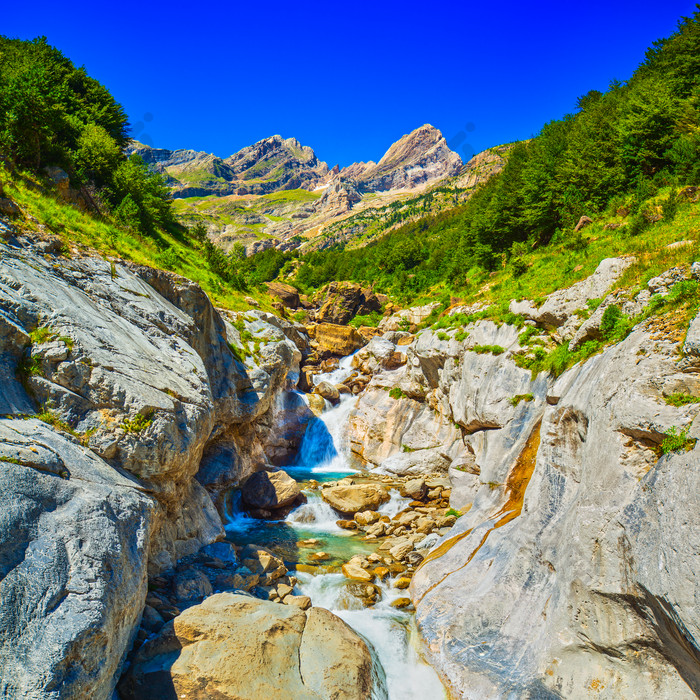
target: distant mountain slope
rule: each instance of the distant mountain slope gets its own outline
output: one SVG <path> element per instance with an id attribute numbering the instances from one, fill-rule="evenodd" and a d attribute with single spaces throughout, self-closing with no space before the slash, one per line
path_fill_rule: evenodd
<path id="1" fill-rule="evenodd" d="M 459 156 L 450 150 L 441 132 L 431 125 L 424 125 L 394 143 L 378 163 L 356 163 L 341 170 L 338 166 L 331 169 L 317 158 L 313 150 L 292 138 L 285 139 L 277 135 L 262 140 L 224 159 L 208 153 L 185 149 L 172 150 L 151 148 L 133 141 L 128 152 L 138 153 L 150 165 L 167 176 L 175 201 L 175 210 L 179 218 L 188 224 L 204 221 L 212 238 L 227 249 L 238 243 L 245 246 L 248 254 L 270 246 L 291 249 L 322 234 L 327 228 L 356 212 L 389 206 L 398 201 L 410 199 L 462 172 L 464 166 Z"/>
<path id="2" fill-rule="evenodd" d="M 328 181 L 329 171 L 327 164 L 319 160 L 312 149 L 301 145 L 295 138 L 285 139 L 278 135 L 273 135 L 241 150 L 225 159 L 207 153 L 184 149 L 170 150 L 152 148 L 134 141 L 129 148 L 129 153 L 138 153 L 147 162 L 167 176 L 175 198 L 189 197 L 264 194 L 281 190 L 301 188 L 311 190 Z"/>

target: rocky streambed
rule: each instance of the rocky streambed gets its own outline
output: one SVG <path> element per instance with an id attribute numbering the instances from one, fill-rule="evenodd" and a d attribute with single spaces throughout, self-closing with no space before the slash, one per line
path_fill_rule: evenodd
<path id="1" fill-rule="evenodd" d="M 256 507 L 245 509 L 246 494 L 233 493 L 229 503 L 229 518 L 226 525 L 227 539 L 236 545 L 243 567 L 238 569 L 238 584 L 256 597 L 306 609 L 313 605 L 330 610 L 368 641 L 386 679 L 386 696 L 390 698 L 422 697 L 445 698 L 445 690 L 433 669 L 424 662 L 413 616 L 414 610 L 406 591 L 416 568 L 427 552 L 457 519 L 449 513 L 449 482 L 443 475 L 416 479 L 351 471 L 347 458 L 347 415 L 355 400 L 348 398 L 338 406 L 328 410 L 308 428 L 295 464 L 270 474 L 270 482 L 282 482 L 278 475 L 288 475 L 297 481 L 304 503 L 291 510 L 283 520 L 253 518 L 248 512 L 260 513 Z"/>

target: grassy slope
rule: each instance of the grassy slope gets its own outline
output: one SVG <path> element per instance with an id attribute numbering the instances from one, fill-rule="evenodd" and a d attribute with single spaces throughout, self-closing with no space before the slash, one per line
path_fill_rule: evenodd
<path id="1" fill-rule="evenodd" d="M 261 309 L 272 311 L 270 296 L 253 289 L 245 294 L 226 287 L 216 275 L 210 271 L 200 246 L 185 234 L 180 236 L 165 232 L 159 233 L 157 238 L 137 235 L 124 230 L 108 219 L 100 220 L 59 199 L 39 181 L 26 178 L 11 179 L 5 171 L 0 170 L 0 183 L 5 193 L 21 207 L 23 215 L 14 222 L 18 228 L 35 229 L 38 223 L 60 237 L 68 246 L 72 246 L 107 257 L 114 256 L 138 263 L 162 269 L 167 269 L 197 282 L 209 295 L 215 305 L 235 311 L 249 310 L 250 306 L 244 300 L 244 296 L 251 296 L 259 302 Z"/>

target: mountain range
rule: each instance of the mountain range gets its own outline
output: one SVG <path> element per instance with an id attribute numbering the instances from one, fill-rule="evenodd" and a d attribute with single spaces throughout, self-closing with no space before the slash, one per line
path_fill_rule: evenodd
<path id="1" fill-rule="evenodd" d="M 384 220 L 387 208 L 393 212 L 438 186 L 470 191 L 503 166 L 505 158 L 496 149 L 477 156 L 465 166 L 458 154 L 450 150 L 442 133 L 427 123 L 406 135 L 392 145 L 378 162 L 358 162 L 341 169 L 319 160 L 311 147 L 301 145 L 297 139 L 274 135 L 242 149 L 227 158 L 189 149 L 158 149 L 133 141 L 127 151 L 140 155 L 151 167 L 164 175 L 171 189 L 178 218 L 188 224 L 204 222 L 211 238 L 227 250 L 240 243 L 248 255 L 273 246 L 285 250 L 301 247 L 312 249 L 354 239 L 367 228 L 368 222 L 376 223 Z M 358 221 L 343 223 L 360 214 Z"/>

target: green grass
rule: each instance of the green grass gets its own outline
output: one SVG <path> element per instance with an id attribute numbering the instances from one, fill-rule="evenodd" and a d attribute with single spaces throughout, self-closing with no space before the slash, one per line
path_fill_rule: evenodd
<path id="1" fill-rule="evenodd" d="M 513 396 L 509 400 L 512 406 L 517 407 L 521 401 L 530 402 L 534 400 L 534 396 L 531 392 L 526 394 L 522 394 Z"/>
<path id="2" fill-rule="evenodd" d="M 665 437 L 661 444 L 661 453 L 668 454 L 672 452 L 687 451 L 693 448 L 697 439 L 691 439 L 687 437 L 689 429 L 689 426 L 680 431 L 676 426 L 673 426 L 665 432 Z"/>
<path id="3" fill-rule="evenodd" d="M 700 403 L 700 397 L 690 395 L 690 394 L 677 392 L 665 397 L 665 402 L 669 405 L 676 407 L 681 407 L 685 405 Z"/>
<path id="4" fill-rule="evenodd" d="M 393 387 L 389 392 L 389 396 L 393 399 L 398 400 L 404 397 L 405 395 L 403 391 L 402 391 L 400 387 Z"/>
<path id="5" fill-rule="evenodd" d="M 445 516 L 454 516 L 457 518 L 461 517 L 463 514 L 462 512 L 458 510 L 453 508 L 449 508 L 445 513 Z"/>
<path id="6" fill-rule="evenodd" d="M 499 355 L 505 353 L 505 348 L 498 345 L 477 345 L 469 349 L 473 352 L 480 354 L 488 354 Z"/>

